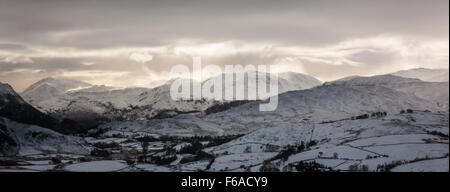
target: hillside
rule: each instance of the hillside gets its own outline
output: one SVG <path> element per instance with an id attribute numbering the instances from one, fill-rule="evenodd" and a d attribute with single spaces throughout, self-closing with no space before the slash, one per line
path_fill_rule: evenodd
<path id="1" fill-rule="evenodd" d="M 433 82 L 449 82 L 449 70 L 447 69 L 433 69 L 419 68 L 415 68 L 417 69 L 404 70 L 393 73 L 392 74 L 392 75 L 409 78 L 416 78 L 424 81 Z"/>

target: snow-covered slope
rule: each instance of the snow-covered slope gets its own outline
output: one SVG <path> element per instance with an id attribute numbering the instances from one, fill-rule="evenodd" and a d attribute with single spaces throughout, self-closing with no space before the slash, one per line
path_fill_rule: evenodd
<path id="1" fill-rule="evenodd" d="M 417 79 L 409 78 L 405 78 L 397 76 L 391 75 L 377 75 L 379 76 L 363 77 L 359 77 L 347 78 L 344 80 L 340 80 L 330 83 L 334 84 L 350 86 L 380 86 L 385 87 L 409 94 L 413 95 L 425 100 L 436 103 L 437 106 L 444 108 L 448 108 L 449 102 L 449 82 L 425 82 Z"/>
<path id="2" fill-rule="evenodd" d="M 146 88 L 117 88 L 102 86 L 93 86 L 85 83 L 63 79 L 63 82 L 54 83 L 60 79 L 51 78 L 42 80 L 31 86 L 23 93 L 24 98 L 29 102 L 41 110 L 53 115 L 58 118 L 66 118 L 78 121 L 83 123 L 87 126 L 91 126 L 99 122 L 113 120 L 132 120 L 147 119 L 155 117 L 169 117 L 179 113 L 196 112 L 203 111 L 215 105 L 224 103 L 220 101 L 206 100 L 172 100 L 170 96 L 170 81 L 158 87 L 152 89 Z M 279 81 L 280 92 L 310 88 L 322 84 L 316 79 L 303 74 L 288 73 L 280 75 L 286 78 Z M 233 84 L 244 83 L 244 80 L 236 79 Z M 222 75 L 213 78 L 222 78 Z"/>
<path id="3" fill-rule="evenodd" d="M 417 69 L 404 70 L 393 73 L 391 74 L 397 76 L 409 78 L 416 78 L 424 81 L 433 82 L 449 82 L 449 70 L 447 69 L 433 69 L 419 68 L 415 68 Z"/>
<path id="4" fill-rule="evenodd" d="M 397 78 L 398 82 L 404 82 L 394 86 L 389 84 L 390 80 L 385 77 L 367 77 L 350 82 L 331 83 L 310 89 L 298 91 L 293 91 L 281 94 L 278 98 L 278 106 L 276 110 L 271 112 L 259 112 L 259 106 L 263 101 L 250 102 L 239 106 L 234 107 L 228 110 L 207 115 L 200 118 L 190 115 L 185 115 L 165 120 L 160 120 L 121 122 L 113 122 L 100 126 L 110 131 L 109 135 L 116 133 L 122 133 L 126 135 L 132 135 L 137 133 L 186 136 L 193 135 L 210 135 L 245 134 L 258 129 L 285 123 L 295 124 L 328 122 L 376 112 L 398 113 L 403 110 L 412 109 L 418 110 L 443 111 L 448 114 L 448 106 L 441 105 L 432 100 L 414 95 L 414 91 L 421 91 L 420 86 L 416 89 L 411 89 L 410 82 L 425 83 L 420 81 L 391 76 L 386 76 Z M 448 89 L 433 89 L 434 94 L 442 95 L 448 98 Z M 422 87 L 432 87 L 441 83 L 428 83 Z M 385 80 L 380 82 L 372 78 Z M 396 88 L 389 88 L 391 86 Z"/>
<path id="5" fill-rule="evenodd" d="M 379 111 L 392 112 L 398 113 L 399 111 L 410 108 L 415 109 L 437 111 L 448 111 L 448 107 L 437 105 L 435 101 L 431 101 L 420 98 L 412 94 L 406 93 L 382 86 L 359 86 L 337 85 L 326 85 L 315 88 L 301 91 L 294 91 L 281 94 L 278 98 L 279 102 L 276 110 L 272 112 L 259 112 L 259 102 L 253 102 L 236 107 L 226 111 L 206 116 L 203 120 L 213 121 L 218 123 L 222 129 L 232 132 L 243 130 L 253 130 L 264 127 L 283 122 L 295 122 L 299 123 L 306 122 L 312 122 L 331 121 L 367 113 Z"/>
<path id="6" fill-rule="evenodd" d="M 282 88 L 284 93 L 285 92 L 295 90 L 300 90 L 309 89 L 318 86 L 319 86 L 323 83 L 321 81 L 311 76 L 299 73 L 291 72 L 284 72 L 286 73 L 282 73 L 278 74 L 280 82 L 280 88 Z"/>
<path id="7" fill-rule="evenodd" d="M 280 170 L 295 171 L 294 165 L 302 161 L 314 161 L 336 170 L 346 171 L 352 168 L 361 169 L 366 166 L 368 171 L 382 171 L 384 165 L 392 164 L 394 168 L 398 165 L 398 169 L 407 165 L 407 169 L 413 169 L 429 171 L 441 171 L 448 172 L 449 165 L 448 160 L 449 147 L 448 142 L 448 115 L 429 112 L 414 111 L 410 113 L 370 116 L 364 119 L 344 120 L 327 123 L 316 123 L 298 124 L 286 122 L 277 124 L 261 129 L 222 145 L 205 149 L 205 151 L 216 155 L 216 159 L 209 170 L 214 171 L 226 170 L 233 171 L 243 171 L 247 169 L 258 172 L 264 161 L 269 162 Z M 284 159 L 269 160 L 288 146 L 292 146 L 294 150 Z M 440 163 L 441 167 L 429 166 L 423 166 L 417 162 L 427 163 L 434 160 L 447 160 L 447 163 Z M 297 149 L 303 143 L 304 147 L 300 150 Z M 306 146 L 314 141 L 311 147 Z M 199 169 L 206 169 L 206 167 L 199 167 Z"/>
<path id="8" fill-rule="evenodd" d="M 93 86 L 87 83 L 75 80 L 64 78 L 54 78 L 48 77 L 50 78 L 45 78 L 33 84 L 21 93 L 22 97 L 27 101 L 32 104 L 37 104 L 42 101 L 53 97 L 57 97 L 61 95 L 64 95 L 67 91 L 72 90 L 80 89 L 89 87 Z"/>
<path id="9" fill-rule="evenodd" d="M 143 86 L 144 87 L 149 88 L 153 88 L 161 86 L 167 83 L 167 81 L 163 80 L 156 80 L 158 81 L 153 81 Z"/>
<path id="10" fill-rule="evenodd" d="M 0 117 L 0 154 L 8 156 L 25 155 L 47 153 L 67 153 L 86 154 L 90 151 L 84 146 L 87 146 L 85 142 L 82 138 L 63 135 L 49 129 L 37 126 L 20 123 L 4 118 Z"/>
<path id="11" fill-rule="evenodd" d="M 4 117 L 20 122 L 37 125 L 50 128 L 56 130 L 60 130 L 59 121 L 41 112 L 30 105 L 23 100 L 13 89 L 10 85 L 6 84 L 0 83 L 0 117 Z"/>
<path id="12" fill-rule="evenodd" d="M 249 100 L 248 96 L 250 91 L 255 93 L 255 95 L 260 96 L 258 93 L 258 85 L 265 83 L 268 92 L 270 85 L 270 80 L 276 77 L 278 78 L 278 90 L 274 91 L 273 94 L 268 94 L 271 96 L 294 90 L 300 90 L 309 89 L 318 86 L 322 84 L 322 82 L 315 78 L 304 74 L 291 72 L 281 73 L 276 75 L 274 74 L 260 72 L 250 71 L 233 74 L 223 74 L 216 76 L 204 81 L 203 83 L 210 80 L 222 80 L 223 95 L 226 93 L 236 93 L 232 100 Z M 242 99 L 236 98 L 237 85 L 241 85 L 243 89 L 244 98 Z M 266 83 L 259 77 L 264 77 L 262 76 L 266 76 Z M 254 87 L 248 84 L 250 82 L 255 82 Z M 257 97 L 257 99 L 264 99 L 268 97 Z M 233 86 L 226 86 L 231 85 Z"/>
<path id="13" fill-rule="evenodd" d="M 35 83 L 26 89 L 23 93 L 29 92 L 39 88 L 40 86 L 47 85 L 53 87 L 59 91 L 64 92 L 65 92 L 71 89 L 82 88 L 91 86 L 93 85 L 84 82 L 67 78 L 57 77 L 49 77 L 41 80 Z"/>

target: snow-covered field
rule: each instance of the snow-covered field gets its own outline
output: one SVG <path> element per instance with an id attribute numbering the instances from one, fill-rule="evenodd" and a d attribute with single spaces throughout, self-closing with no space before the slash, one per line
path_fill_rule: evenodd
<path id="1" fill-rule="evenodd" d="M 230 169 L 240 168 L 240 166 L 257 165 L 262 162 L 261 158 L 269 159 L 273 152 L 264 152 L 268 145 L 278 146 L 276 151 L 289 145 L 297 146 L 302 142 L 317 141 L 317 145 L 311 147 L 307 150 L 290 155 L 285 161 L 276 160 L 272 161 L 281 170 L 288 165 L 304 161 L 315 161 L 332 169 L 344 171 L 349 170 L 351 165 L 367 166 L 369 171 L 378 171 L 379 166 L 395 162 L 402 161 L 402 165 L 407 165 L 410 161 L 449 157 L 449 143 L 448 136 L 440 136 L 427 133 L 429 127 L 444 132 L 448 131 L 448 115 L 417 111 L 407 114 L 394 114 L 383 117 L 370 117 L 366 119 L 346 120 L 330 123 L 289 126 L 282 124 L 270 128 L 260 129 L 240 138 L 219 146 L 208 148 L 204 150 L 218 155 L 215 161 L 220 160 L 221 168 L 226 167 Z M 243 156 L 250 156 L 251 162 L 238 159 Z M 447 166 L 443 166 L 441 170 L 448 171 L 448 161 Z M 254 153 L 258 158 L 252 157 Z"/>

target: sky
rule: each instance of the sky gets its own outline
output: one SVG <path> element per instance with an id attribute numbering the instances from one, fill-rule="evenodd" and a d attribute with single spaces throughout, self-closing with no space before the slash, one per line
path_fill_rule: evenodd
<path id="1" fill-rule="evenodd" d="M 297 72 L 311 75 L 323 81 L 329 81 L 352 75 L 373 75 L 420 67 L 429 68 L 449 68 L 449 0 L 340 0 L 294 0 L 290 1 L 256 0 L 223 1 L 205 0 L 129 0 L 125 1 L 113 0 L 70 1 L 50 0 L 0 0 L 0 82 L 11 84 L 16 91 L 21 91 L 31 84 L 45 77 L 67 77 L 92 83 L 119 86 L 144 86 L 154 81 L 168 80 L 171 67 L 181 64 L 191 66 L 194 55 L 202 57 L 203 65 L 277 65 L 280 72 Z"/>

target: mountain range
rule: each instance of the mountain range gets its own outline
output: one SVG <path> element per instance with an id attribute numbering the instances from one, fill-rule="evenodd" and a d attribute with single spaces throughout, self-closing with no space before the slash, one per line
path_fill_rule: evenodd
<path id="1" fill-rule="evenodd" d="M 170 81 L 160 86 L 151 89 L 139 87 L 125 88 L 118 88 L 102 86 L 95 86 L 83 82 L 61 78 L 46 78 L 32 85 L 23 92 L 21 94 L 25 100 L 38 109 L 53 116 L 58 119 L 70 119 L 78 122 L 88 128 L 96 125 L 100 122 L 106 122 L 114 120 L 138 120 L 154 118 L 170 117 L 182 113 L 200 112 L 206 110 L 211 107 L 224 103 L 224 101 L 206 100 L 172 100 L 170 96 Z M 320 85 L 320 81 L 310 76 L 296 73 L 286 73 L 280 74 L 279 83 L 279 92 L 282 93 L 288 91 L 306 89 Z M 244 79 L 236 79 L 232 88 L 238 83 L 243 83 Z M 224 78 L 223 74 L 212 78 Z"/>
<path id="2" fill-rule="evenodd" d="M 259 112 L 259 104 L 267 102 L 267 98 L 255 101 L 246 100 L 229 102 L 209 100 L 185 100 L 175 101 L 170 98 L 170 81 L 154 88 L 131 87 L 121 88 L 90 84 L 65 78 L 46 78 L 32 85 L 19 95 L 7 84 L 0 84 L 0 153 L 7 156 L 22 156 L 40 154 L 74 154 L 90 158 L 106 145 L 120 146 L 117 155 L 129 149 L 126 156 L 136 153 L 143 138 L 151 138 L 156 151 L 153 155 L 177 159 L 168 165 L 141 164 L 127 168 L 131 171 L 141 170 L 162 171 L 231 171 L 260 171 L 269 168 L 286 171 L 301 170 L 300 162 L 315 162 L 334 170 L 364 169 L 370 171 L 438 170 L 439 166 L 448 171 L 448 129 L 449 83 L 444 78 L 438 81 L 437 74 L 448 74 L 448 70 L 415 69 L 390 74 L 365 77 L 353 76 L 325 83 L 305 74 L 287 73 L 279 75 L 278 109 L 270 112 Z M 179 150 L 192 144 L 182 142 L 181 138 L 211 137 L 228 138 L 234 135 L 241 135 L 216 145 L 207 144 L 202 150 L 215 158 L 212 162 L 197 153 L 186 154 Z M 234 85 L 249 80 L 245 78 L 232 80 Z M 165 137 L 174 138 L 169 145 L 165 145 Z M 127 166 L 119 162 L 113 162 L 123 168 Z M 173 150 L 178 151 L 176 157 L 170 154 Z M 212 78 L 225 78 L 225 74 Z M 67 169 L 78 170 L 69 165 Z"/>

